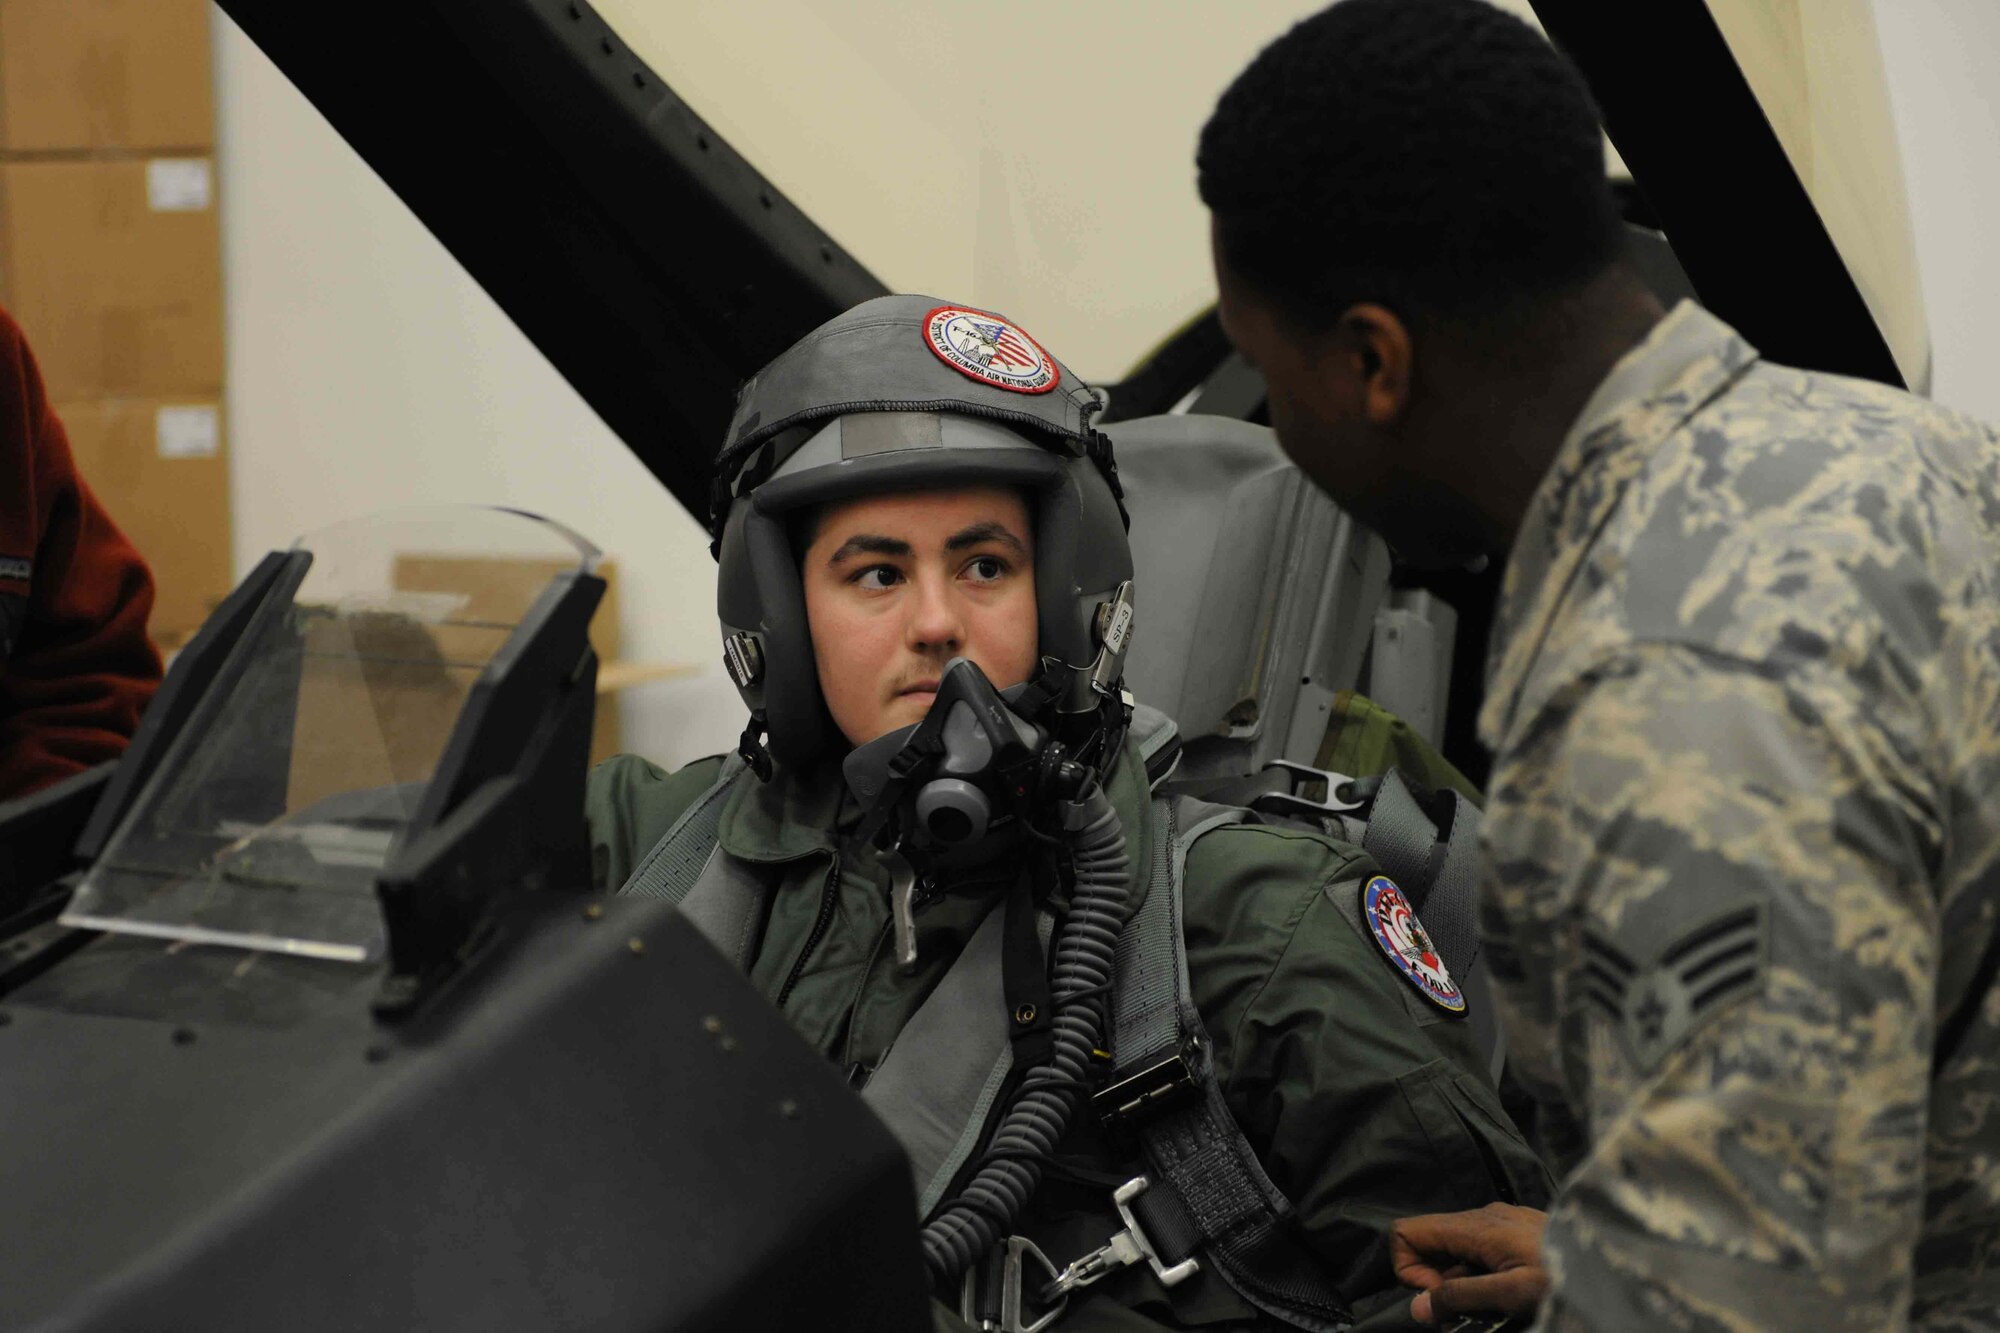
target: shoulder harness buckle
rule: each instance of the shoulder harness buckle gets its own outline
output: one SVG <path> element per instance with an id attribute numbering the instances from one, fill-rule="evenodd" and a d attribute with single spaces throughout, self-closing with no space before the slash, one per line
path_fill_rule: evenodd
<path id="1" fill-rule="evenodd" d="M 1019 1235 L 1005 1237 L 986 1264 L 976 1266 L 966 1274 L 961 1292 L 960 1316 L 981 1333 L 1042 1333 L 1066 1311 L 1070 1293 L 1144 1260 L 1164 1287 L 1174 1287 L 1200 1271 L 1199 1261 L 1192 1256 L 1169 1265 L 1135 1213 L 1134 1205 L 1152 1187 L 1149 1178 L 1141 1174 L 1115 1189 L 1112 1199 L 1124 1227 L 1103 1246 L 1080 1257 L 1059 1272 L 1035 1242 Z M 1030 1260 L 1043 1271 L 1031 1288 L 1028 1269 Z"/>
<path id="2" fill-rule="evenodd" d="M 1266 792 L 1252 799 L 1252 808 L 1259 813 L 1312 820 L 1357 813 L 1364 818 L 1369 802 L 1367 797 L 1357 790 L 1357 780 L 1348 775 L 1280 759 L 1267 762 L 1262 771 L 1280 770 L 1291 779 L 1294 790 Z M 1297 794 L 1296 788 L 1315 782 L 1323 784 L 1323 800 Z"/>
<path id="3" fill-rule="evenodd" d="M 1092 1094 L 1091 1103 L 1101 1123 L 1111 1129 L 1126 1128 L 1150 1114 L 1168 1109 L 1198 1095 L 1199 1086 L 1185 1056 L 1176 1052 L 1110 1084 Z"/>
<path id="4" fill-rule="evenodd" d="M 1159 1248 L 1135 1215 L 1134 1203 L 1152 1187 L 1149 1178 L 1142 1174 L 1115 1189 L 1112 1200 L 1125 1226 L 1105 1245 L 1071 1263 L 1055 1279 L 1044 1295 L 1065 1297 L 1071 1291 L 1091 1284 L 1108 1274 L 1145 1260 L 1163 1286 L 1173 1287 L 1199 1272 L 1200 1262 L 1191 1256 L 1171 1265 L 1162 1258 Z"/>

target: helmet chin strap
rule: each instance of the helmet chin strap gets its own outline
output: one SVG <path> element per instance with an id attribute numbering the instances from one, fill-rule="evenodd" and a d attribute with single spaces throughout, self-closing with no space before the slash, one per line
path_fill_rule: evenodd
<path id="1" fill-rule="evenodd" d="M 769 782 L 773 769 L 773 760 L 770 752 L 763 742 L 768 726 L 768 718 L 763 709 L 752 711 L 739 741 L 737 751 L 761 782 Z"/>

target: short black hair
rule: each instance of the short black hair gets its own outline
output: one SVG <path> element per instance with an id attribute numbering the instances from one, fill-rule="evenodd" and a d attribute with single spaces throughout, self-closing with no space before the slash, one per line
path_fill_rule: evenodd
<path id="1" fill-rule="evenodd" d="M 1343 0 L 1300 23 L 1261 52 L 1224 93 L 1200 137 L 1197 159 L 1199 194 L 1212 213 L 1228 267 L 1280 310 L 1307 329 L 1325 329 L 1357 302 L 1375 301 L 1414 321 L 1461 322 L 1523 308 L 1577 288 L 1623 254 L 1623 228 L 1606 175 L 1597 109 L 1576 69 L 1527 23 L 1480 0 Z"/>

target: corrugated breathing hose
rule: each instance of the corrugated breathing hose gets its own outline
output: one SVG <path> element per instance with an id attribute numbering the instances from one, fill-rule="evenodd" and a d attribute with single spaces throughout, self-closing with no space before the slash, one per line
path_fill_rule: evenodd
<path id="1" fill-rule="evenodd" d="M 949 1290 L 978 1257 L 988 1252 L 1011 1228 L 1040 1181 L 1042 1159 L 1055 1150 L 1088 1088 L 1093 1052 L 1105 1043 L 1103 1028 L 1118 939 L 1127 913 L 1131 874 L 1123 826 L 1101 784 L 1093 779 L 1078 800 L 1063 805 L 1063 826 L 1075 870 L 1070 907 L 1055 943 L 1051 980 L 1053 1049 L 1047 1062 L 1026 1073 L 1020 1091 L 997 1125 L 984 1160 L 963 1190 L 922 1230 L 921 1242 L 929 1274 L 936 1289 Z"/>

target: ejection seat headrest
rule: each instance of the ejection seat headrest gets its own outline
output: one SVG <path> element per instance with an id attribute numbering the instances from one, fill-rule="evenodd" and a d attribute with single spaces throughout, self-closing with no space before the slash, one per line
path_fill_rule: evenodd
<path id="1" fill-rule="evenodd" d="M 1108 425 L 1126 494 L 1133 561 L 1146 597 L 1126 666 L 1127 685 L 1137 697 L 1176 718 L 1184 741 L 1219 734 L 1245 739 L 1252 770 L 1266 759 L 1292 758 L 1311 763 L 1321 736 L 1291 743 L 1311 732 L 1311 718 L 1294 717 L 1307 676 L 1335 689 L 1355 686 L 1376 610 L 1385 591 L 1389 560 L 1380 540 L 1352 522 L 1285 457 L 1270 429 L 1227 417 L 1187 414 L 1144 418 Z"/>

